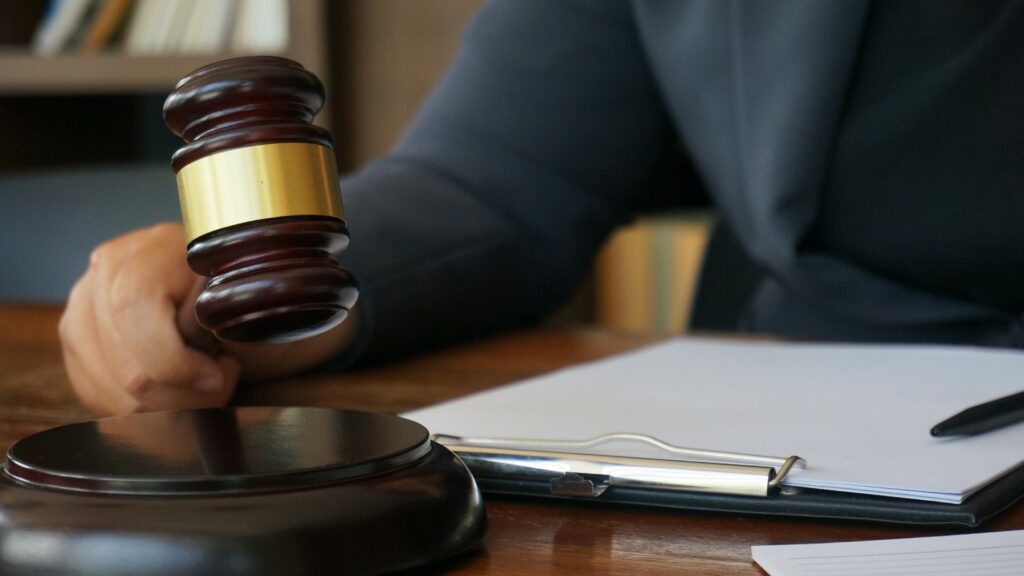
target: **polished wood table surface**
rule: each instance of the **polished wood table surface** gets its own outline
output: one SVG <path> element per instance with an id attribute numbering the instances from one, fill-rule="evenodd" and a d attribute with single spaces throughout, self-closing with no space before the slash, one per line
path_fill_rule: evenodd
<path id="1" fill-rule="evenodd" d="M 553 574 L 655 574 L 749 575 L 764 574 L 751 560 L 750 545 L 821 542 L 943 534 L 936 531 L 862 523 L 803 520 L 611 506 L 592 503 L 538 501 L 520 498 L 487 496 L 489 532 L 483 549 L 426 571 L 431 574 L 534 576 Z M 247 405 L 313 405 L 397 413 L 647 344 L 658 339 L 592 330 L 555 330 L 517 333 L 437 352 L 382 368 L 353 373 L 310 376 L 246 387 L 237 394 L 236 403 Z M 64 374 L 56 331 L 59 309 L 0 304 L 0 440 L 5 448 L 20 437 L 49 427 L 90 417 L 75 401 Z M 1024 505 L 1019 505 L 986 526 L 986 530 L 1024 529 Z"/>

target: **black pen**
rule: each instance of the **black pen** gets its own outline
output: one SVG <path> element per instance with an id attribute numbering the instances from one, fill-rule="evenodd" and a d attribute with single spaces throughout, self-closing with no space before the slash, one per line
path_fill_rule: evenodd
<path id="1" fill-rule="evenodd" d="M 1024 392 L 1019 392 L 1011 395 L 993 400 L 968 408 L 937 424 L 931 430 L 931 435 L 937 437 L 980 434 L 998 428 L 1024 420 Z"/>

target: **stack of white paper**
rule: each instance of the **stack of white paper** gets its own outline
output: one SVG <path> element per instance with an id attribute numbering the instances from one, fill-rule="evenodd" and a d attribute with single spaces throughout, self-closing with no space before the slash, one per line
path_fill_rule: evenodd
<path id="1" fill-rule="evenodd" d="M 583 440 L 613 432 L 641 432 L 678 446 L 784 457 L 795 454 L 805 458 L 808 466 L 787 476 L 786 485 L 959 504 L 978 489 L 1024 462 L 1024 423 L 974 437 L 935 439 L 928 433 L 934 424 L 969 406 L 1024 389 L 1024 353 L 957 347 L 752 343 L 676 339 L 631 353 L 554 373 L 407 414 L 433 432 L 465 436 Z M 617 443 L 589 450 L 595 453 L 664 458 L 672 457 L 644 444 Z"/>
<path id="2" fill-rule="evenodd" d="M 1007 531 L 991 533 L 823 544 L 760 546 L 752 546 L 752 558 L 771 576 L 816 576 L 820 575 L 895 576 L 968 575 L 977 576 L 1016 576 L 1024 572 L 1024 531 Z"/>

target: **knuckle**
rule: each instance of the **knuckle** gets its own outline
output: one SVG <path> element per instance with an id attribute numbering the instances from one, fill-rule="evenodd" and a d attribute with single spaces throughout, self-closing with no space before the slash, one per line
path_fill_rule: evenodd
<path id="1" fill-rule="evenodd" d="M 100 405 L 98 412 L 107 415 L 116 416 L 143 411 L 138 408 L 143 405 L 140 401 L 134 398 L 121 394 L 113 398 L 108 400 Z"/>
<path id="2" fill-rule="evenodd" d="M 170 222 L 166 222 L 153 225 L 145 231 L 149 235 L 145 242 L 151 246 L 159 246 L 162 252 L 167 253 L 176 253 L 181 252 L 179 257 L 184 258 L 186 243 L 184 229 L 182 223 Z"/>
<path id="3" fill-rule="evenodd" d="M 109 286 L 109 300 L 115 312 L 132 308 L 142 300 L 145 294 L 145 288 L 144 283 L 140 281 L 140 277 L 129 268 L 121 268 L 113 277 Z"/>
<path id="4" fill-rule="evenodd" d="M 95 269 L 104 267 L 112 261 L 117 250 L 116 242 L 112 241 L 100 245 L 96 247 L 91 251 L 89 259 L 89 266 Z"/>
<path id="5" fill-rule="evenodd" d="M 150 234 L 161 237 L 170 236 L 175 236 L 181 234 L 181 224 L 172 222 L 162 222 L 151 226 L 148 230 Z"/>
<path id="6" fill-rule="evenodd" d="M 129 258 L 148 243 L 147 236 L 169 234 L 176 226 L 172 223 L 164 223 L 128 232 L 94 247 L 90 255 L 89 262 L 92 268 L 102 268 L 116 266 L 118 262 Z"/>
<path id="7" fill-rule="evenodd" d="M 128 372 L 124 380 L 123 385 L 124 390 L 132 397 L 137 397 L 144 396 L 151 392 L 157 382 L 142 370 L 135 369 Z"/>

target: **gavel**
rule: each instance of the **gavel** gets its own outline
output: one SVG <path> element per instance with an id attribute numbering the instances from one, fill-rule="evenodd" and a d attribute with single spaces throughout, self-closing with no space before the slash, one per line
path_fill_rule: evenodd
<path id="1" fill-rule="evenodd" d="M 343 321 L 359 296 L 356 277 L 338 263 L 338 257 L 349 243 L 331 135 L 311 122 L 325 102 L 322 82 L 299 64 L 281 57 L 255 56 L 225 60 L 202 67 L 181 79 L 164 103 L 163 115 L 168 128 L 186 143 L 172 157 L 187 240 L 187 262 L 195 272 L 210 279 L 194 303 L 197 322 L 221 340 L 245 342 L 289 342 L 325 332 Z"/>

